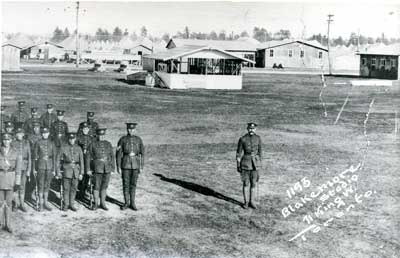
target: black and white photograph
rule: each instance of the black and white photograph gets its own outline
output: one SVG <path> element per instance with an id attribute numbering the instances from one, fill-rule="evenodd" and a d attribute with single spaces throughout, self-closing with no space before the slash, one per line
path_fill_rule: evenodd
<path id="1" fill-rule="evenodd" d="M 0 258 L 400 258 L 400 1 L 388 0 L 346 1 L 342 0 L 186 1 L 37 1 L 10 1 L 1 1 L 1 49 L 0 216 Z"/>

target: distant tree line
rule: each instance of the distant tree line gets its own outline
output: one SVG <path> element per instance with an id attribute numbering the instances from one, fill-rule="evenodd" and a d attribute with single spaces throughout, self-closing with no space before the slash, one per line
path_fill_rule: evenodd
<path id="1" fill-rule="evenodd" d="M 229 32 L 222 30 L 218 32 L 212 31 L 208 33 L 191 31 L 188 26 L 185 26 L 183 30 L 171 35 L 167 33 L 164 33 L 161 38 L 154 37 L 148 33 L 147 27 L 143 26 L 141 27 L 139 37 L 134 30 L 131 34 L 126 27 L 123 31 L 118 25 L 111 33 L 107 29 L 99 28 L 96 31 L 94 35 L 82 35 L 85 39 L 95 41 L 110 41 L 119 42 L 124 37 L 128 37 L 132 40 L 136 40 L 140 37 L 147 37 L 152 40 L 162 40 L 167 41 L 171 38 L 175 38 L 207 40 L 235 40 L 241 37 L 251 37 L 261 42 L 265 42 L 273 40 L 279 40 L 290 39 L 292 36 L 290 30 L 284 29 L 274 32 L 270 32 L 266 28 L 254 26 L 251 36 L 246 30 L 239 33 Z M 369 37 L 352 32 L 347 40 L 341 36 L 329 39 L 332 46 L 338 46 L 343 45 L 347 46 L 352 45 L 358 45 L 379 43 L 390 44 L 400 42 L 400 38 L 388 38 L 383 34 L 378 38 Z M 56 43 L 60 42 L 71 35 L 67 27 L 63 31 L 57 26 L 53 33 L 51 40 Z M 315 34 L 310 37 L 306 38 L 306 40 L 315 40 L 326 46 L 328 41 L 326 35 L 319 34 Z"/>

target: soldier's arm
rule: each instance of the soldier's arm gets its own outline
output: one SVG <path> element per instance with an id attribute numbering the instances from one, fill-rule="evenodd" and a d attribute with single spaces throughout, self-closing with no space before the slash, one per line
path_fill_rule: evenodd
<path id="1" fill-rule="evenodd" d="M 65 128 L 65 135 L 68 135 L 69 131 L 68 125 L 69 124 L 65 123 L 66 127 Z"/>
<path id="2" fill-rule="evenodd" d="M 23 159 L 22 160 L 22 155 L 16 155 L 15 162 L 16 162 L 15 167 L 15 185 L 18 185 L 18 187 L 21 183 L 21 171 Z"/>
<path id="3" fill-rule="evenodd" d="M 260 158 L 261 161 L 263 158 L 262 143 L 261 138 L 259 138 L 259 139 L 258 154 Z"/>
<path id="4" fill-rule="evenodd" d="M 55 172 L 56 168 L 60 165 L 56 163 L 57 161 L 57 153 L 56 148 L 54 142 L 51 141 L 52 151 L 52 155 L 53 167 L 53 171 L 54 175 L 56 171 Z"/>
<path id="5" fill-rule="evenodd" d="M 115 171 L 116 162 L 113 149 L 111 144 L 109 142 L 109 152 L 111 163 L 112 172 L 113 171 Z"/>
<path id="6" fill-rule="evenodd" d="M 140 155 L 141 160 L 139 161 L 141 161 L 140 166 L 141 164 L 140 169 L 142 169 L 144 168 L 144 162 L 145 148 L 142 140 L 140 138 L 140 151 L 141 157 Z"/>
<path id="7" fill-rule="evenodd" d="M 238 142 L 237 150 L 236 153 L 237 169 L 238 172 L 241 172 L 240 162 L 243 150 L 242 139 L 240 138 Z"/>
<path id="8" fill-rule="evenodd" d="M 87 150 L 86 157 L 84 163 L 85 161 L 86 167 L 87 167 L 89 172 L 91 172 L 90 161 L 91 161 L 92 153 L 92 143 L 90 143 Z"/>
<path id="9" fill-rule="evenodd" d="M 117 144 L 116 153 L 116 162 L 117 170 L 118 172 L 121 167 L 122 159 L 122 139 L 124 138 L 120 138 L 120 139 Z"/>
<path id="10" fill-rule="evenodd" d="M 80 171 L 80 175 L 83 175 L 84 173 L 84 162 L 83 153 L 80 147 L 79 149 L 79 159 Z"/>
<path id="11" fill-rule="evenodd" d="M 28 163 L 27 176 L 29 177 L 31 174 L 32 159 L 31 154 L 31 149 L 29 141 L 27 141 L 28 145 L 27 143 L 27 149 Z"/>

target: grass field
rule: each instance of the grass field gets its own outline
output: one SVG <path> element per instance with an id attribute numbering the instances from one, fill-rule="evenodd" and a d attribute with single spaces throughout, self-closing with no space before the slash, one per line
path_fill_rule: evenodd
<path id="1" fill-rule="evenodd" d="M 137 198 L 138 211 L 119 211 L 118 203 L 123 201 L 120 175 L 114 173 L 109 189 L 110 211 L 89 211 L 80 204 L 78 213 L 58 211 L 37 213 L 30 209 L 27 214 L 15 213 L 15 235 L 0 232 L 0 254 L 16 255 L 17 251 L 35 253 L 53 252 L 63 257 L 239 257 L 274 257 L 339 258 L 400 257 L 400 210 L 399 139 L 394 136 L 394 113 L 400 103 L 399 87 L 351 87 L 347 78 L 328 77 L 322 100 L 326 101 L 327 118 L 319 99 L 321 84 L 320 77 L 313 75 L 280 75 L 246 74 L 243 79 L 244 90 L 238 91 L 209 91 L 205 90 L 175 91 L 126 84 L 120 80 L 122 76 L 115 73 L 92 73 L 82 70 L 66 69 L 62 70 L 30 67 L 21 73 L 2 74 L 2 104 L 15 106 L 17 100 L 26 100 L 30 106 L 42 107 L 49 102 L 66 111 L 66 120 L 72 129 L 77 129 L 78 123 L 85 120 L 86 111 L 95 111 L 99 124 L 108 128 L 108 139 L 115 146 L 119 137 L 125 134 L 125 122 L 139 122 L 138 131 L 146 146 L 145 168 L 140 177 Z M 350 166 L 362 161 L 366 152 L 364 168 L 358 172 L 357 192 L 362 193 L 370 190 L 375 193 L 358 205 L 351 197 L 347 201 L 356 207 L 317 233 L 308 233 L 306 242 L 299 238 L 290 242 L 291 238 L 309 225 L 302 218 L 316 209 L 311 203 L 285 219 L 280 210 L 294 201 L 286 196 L 286 190 L 305 176 L 311 181 L 310 190 L 325 182 Z M 238 138 L 245 133 L 246 124 L 249 120 L 259 124 L 257 132 L 263 139 L 264 155 L 264 167 L 259 185 L 259 210 L 244 210 L 239 206 L 242 201 L 240 176 L 236 171 L 235 152 Z M 370 144 L 367 153 L 364 123 L 372 98 L 374 102 L 366 126 Z M 351 94 L 337 124 L 333 125 L 337 115 L 350 90 Z"/>

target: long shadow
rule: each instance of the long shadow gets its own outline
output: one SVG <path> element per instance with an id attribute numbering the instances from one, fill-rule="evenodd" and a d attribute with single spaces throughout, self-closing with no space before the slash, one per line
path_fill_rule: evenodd
<path id="1" fill-rule="evenodd" d="M 189 190 L 208 196 L 211 196 L 240 206 L 242 205 L 242 203 L 232 198 L 226 196 L 220 193 L 215 191 L 212 189 L 208 187 L 202 186 L 198 184 L 172 178 L 168 178 L 161 174 L 156 173 L 152 174 L 160 178 L 160 180 L 175 184 Z"/>
<path id="2" fill-rule="evenodd" d="M 107 195 L 106 197 L 106 201 L 117 205 L 117 206 L 121 207 L 125 204 L 124 203 L 114 198 Z"/>

